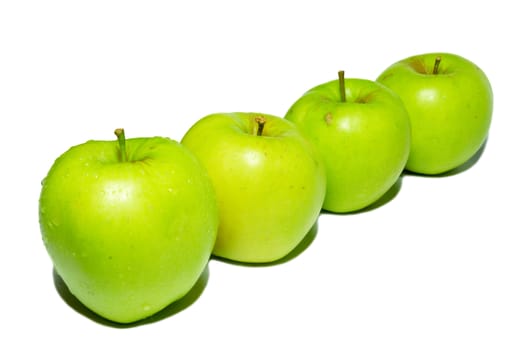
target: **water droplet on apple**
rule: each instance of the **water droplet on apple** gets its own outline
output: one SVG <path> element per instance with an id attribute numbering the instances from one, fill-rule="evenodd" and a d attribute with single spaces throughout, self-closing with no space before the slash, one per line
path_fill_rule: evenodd
<path id="1" fill-rule="evenodd" d="M 48 221 L 47 224 L 48 229 L 52 230 L 53 229 L 59 226 L 58 222 L 54 219 L 52 219 Z"/>

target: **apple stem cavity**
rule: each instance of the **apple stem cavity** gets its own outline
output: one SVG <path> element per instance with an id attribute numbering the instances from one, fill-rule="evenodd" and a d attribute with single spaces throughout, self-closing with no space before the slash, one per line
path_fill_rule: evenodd
<path id="1" fill-rule="evenodd" d="M 262 136 L 263 131 L 265 123 L 266 123 L 266 118 L 263 116 L 256 116 L 255 119 L 254 119 L 257 124 L 257 130 L 256 135 L 258 136 Z"/>
<path id="2" fill-rule="evenodd" d="M 441 56 L 437 56 L 435 59 L 434 67 L 433 70 L 433 74 L 436 75 L 438 74 L 439 67 L 441 60 Z"/>
<path id="3" fill-rule="evenodd" d="M 117 137 L 119 144 L 120 153 L 121 161 L 123 162 L 127 162 L 128 158 L 127 156 L 126 145 L 125 133 L 123 128 L 117 128 L 114 132 Z"/>
<path id="4" fill-rule="evenodd" d="M 341 99 L 341 102 L 346 102 L 345 80 L 344 72 L 343 70 L 340 70 L 338 73 L 339 87 Z"/>

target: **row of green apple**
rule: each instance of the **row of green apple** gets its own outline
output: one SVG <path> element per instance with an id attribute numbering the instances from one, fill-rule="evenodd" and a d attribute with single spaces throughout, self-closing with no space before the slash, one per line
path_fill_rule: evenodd
<path id="1" fill-rule="evenodd" d="M 231 260 L 254 263 L 275 261 L 284 257 L 296 247 L 313 226 L 322 210 L 339 213 L 357 211 L 375 202 L 393 185 L 404 170 L 425 174 L 438 174 L 459 166 L 472 157 L 485 141 L 491 120 L 493 99 L 491 87 L 485 74 L 472 62 L 454 54 L 438 53 L 409 57 L 390 66 L 376 80 L 348 79 L 340 71 L 339 78 L 310 89 L 290 107 L 284 118 L 261 113 L 225 113 L 208 115 L 195 123 L 179 142 L 163 137 L 134 138 L 126 140 L 123 129 L 116 129 L 117 141 L 91 141 L 72 147 L 56 159 L 43 182 L 39 203 L 39 215 L 42 237 L 55 269 L 73 294 L 88 308 L 105 318 L 120 323 L 134 322 L 152 315 L 183 296 L 194 286 L 212 254 Z"/>

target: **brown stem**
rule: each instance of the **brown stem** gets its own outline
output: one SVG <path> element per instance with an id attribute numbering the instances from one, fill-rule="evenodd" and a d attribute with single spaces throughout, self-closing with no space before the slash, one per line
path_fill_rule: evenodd
<path id="1" fill-rule="evenodd" d="M 262 136 L 263 131 L 265 123 L 266 123 L 266 119 L 265 117 L 260 115 L 261 116 L 256 116 L 255 119 L 254 119 L 258 126 L 257 129 L 257 136 Z"/>
<path id="2" fill-rule="evenodd" d="M 433 69 L 433 73 L 434 75 L 438 74 L 439 67 L 441 60 L 441 56 L 437 56 L 435 59 L 434 67 Z"/>
<path id="3" fill-rule="evenodd" d="M 124 129 L 122 128 L 117 128 L 114 132 L 117 137 L 119 144 L 121 159 L 122 162 L 127 162 L 128 159 L 127 154 L 126 147 L 126 143 Z"/>
<path id="4" fill-rule="evenodd" d="M 341 69 L 338 73 L 339 88 L 340 90 L 341 102 L 346 102 L 345 80 L 344 75 L 344 71 L 342 70 Z"/>

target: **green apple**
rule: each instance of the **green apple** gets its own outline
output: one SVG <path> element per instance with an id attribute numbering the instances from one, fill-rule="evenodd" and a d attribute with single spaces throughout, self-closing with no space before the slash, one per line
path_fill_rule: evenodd
<path id="1" fill-rule="evenodd" d="M 430 53 L 410 57 L 399 61 L 388 67 L 376 80 L 392 89 L 401 97 L 411 119 L 412 135 L 411 153 L 405 168 L 413 172 L 425 174 L 440 174 L 453 169 L 465 163 L 480 149 L 487 137 L 492 117 L 493 103 L 493 95 L 491 86 L 485 73 L 474 63 L 457 55 L 446 53 Z"/>
<path id="2" fill-rule="evenodd" d="M 382 85 L 373 81 L 362 79 L 344 79 L 344 72 L 340 70 L 338 79 L 317 86 L 309 90 L 295 102 L 288 111 L 285 118 L 295 123 L 306 136 L 310 140 L 316 145 L 325 163 L 327 176 L 327 189 L 323 209 L 333 212 L 353 212 L 364 208 L 375 202 L 387 192 L 398 179 L 404 168 L 410 150 L 410 126 L 407 112 L 401 100 L 394 92 Z"/>
<path id="3" fill-rule="evenodd" d="M 43 182 L 39 202 L 39 218 L 43 241 L 57 272 L 73 294 L 88 308 L 105 318 L 118 323 L 130 323 L 148 317 L 185 295 L 195 284 L 207 265 L 217 235 L 218 217 L 216 198 L 211 182 L 203 166 L 192 153 L 176 141 L 160 137 L 125 139 L 123 129 L 117 129 L 118 141 L 91 141 L 72 147 L 55 160 Z"/>
<path id="4" fill-rule="evenodd" d="M 273 262 L 284 257 L 298 245 L 313 226 L 320 213 L 325 193 L 326 179 L 323 165 L 314 147 L 303 137 L 294 124 L 282 118 L 265 114 L 240 112 L 212 114 L 200 119 L 186 133 L 180 142 L 195 154 L 205 166 L 215 188 L 219 211 L 220 223 L 213 255 L 235 261 L 253 263 L 264 263 Z"/>

